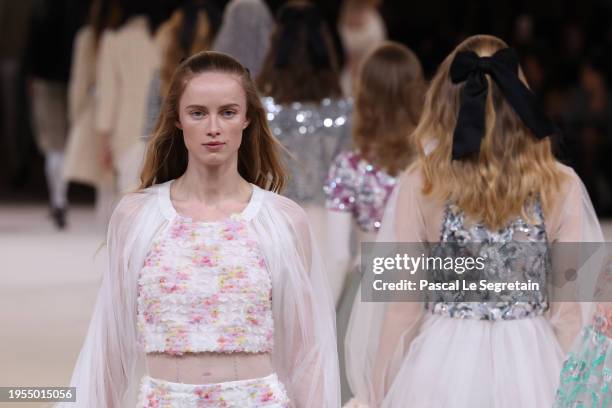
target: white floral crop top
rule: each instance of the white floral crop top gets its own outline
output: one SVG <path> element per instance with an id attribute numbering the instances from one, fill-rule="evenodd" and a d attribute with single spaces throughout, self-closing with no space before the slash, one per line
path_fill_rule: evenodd
<path id="1" fill-rule="evenodd" d="M 154 239 L 138 278 L 138 325 L 140 340 L 145 352 L 161 352 L 178 355 L 188 352 L 271 352 L 273 347 L 272 288 L 271 278 L 257 242 L 252 238 L 247 225 L 248 217 L 261 190 L 254 185 L 251 201 L 243 213 L 218 222 L 201 222 L 176 214 L 167 226 Z"/>

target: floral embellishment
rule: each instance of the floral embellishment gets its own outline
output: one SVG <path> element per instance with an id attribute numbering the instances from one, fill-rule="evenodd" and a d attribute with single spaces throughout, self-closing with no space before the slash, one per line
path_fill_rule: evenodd
<path id="1" fill-rule="evenodd" d="M 245 230 L 246 230 L 244 221 L 237 215 L 233 215 L 230 219 L 225 222 L 224 227 L 222 231 L 222 236 L 227 240 L 234 240 L 244 235 Z"/>
<path id="2" fill-rule="evenodd" d="M 137 325 L 145 352 L 164 352 L 175 355 L 191 352 L 215 351 L 220 352 L 271 352 L 273 347 L 272 283 L 270 274 L 266 267 L 258 242 L 249 236 L 246 221 L 239 216 L 234 216 L 223 222 L 202 223 L 179 217 L 156 237 L 138 278 L 138 318 Z"/>
<path id="3" fill-rule="evenodd" d="M 191 234 L 191 230 L 190 225 L 187 221 L 182 219 L 178 219 L 172 226 L 170 232 L 170 236 L 174 239 L 185 238 Z"/>
<path id="4" fill-rule="evenodd" d="M 223 402 L 224 398 L 222 394 L 222 387 L 218 385 L 215 385 L 207 387 L 196 387 L 194 393 L 198 399 L 198 407 L 206 407 L 213 406 L 208 404 L 213 404 Z"/>
<path id="5" fill-rule="evenodd" d="M 607 336 L 612 338 L 612 307 L 605 308 L 603 305 L 598 304 L 596 312 L 593 318 L 593 325 L 595 329 L 599 332 L 604 334 Z"/>
<path id="6" fill-rule="evenodd" d="M 228 408 L 232 407 L 251 408 L 273 407 L 278 408 L 290 408 L 290 403 L 284 386 L 274 374 L 269 376 L 255 379 L 233 381 L 224 383 L 197 385 L 169 382 L 148 377 L 143 378 L 138 406 L 142 408 L 148 407 L 167 408 L 171 407 L 200 408 Z"/>

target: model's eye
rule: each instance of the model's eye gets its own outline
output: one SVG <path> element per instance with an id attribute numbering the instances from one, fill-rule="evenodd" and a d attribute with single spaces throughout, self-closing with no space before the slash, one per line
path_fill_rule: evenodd
<path id="1" fill-rule="evenodd" d="M 236 111 L 232 110 L 224 110 L 222 113 L 222 115 L 226 118 L 231 118 L 236 115 Z"/>
<path id="2" fill-rule="evenodd" d="M 204 117 L 204 112 L 199 110 L 195 110 L 190 112 L 190 116 L 196 119 L 200 119 L 200 118 Z"/>

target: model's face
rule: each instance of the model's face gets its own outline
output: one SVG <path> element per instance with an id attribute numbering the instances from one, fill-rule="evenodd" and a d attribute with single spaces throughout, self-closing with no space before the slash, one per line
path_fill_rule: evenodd
<path id="1" fill-rule="evenodd" d="M 196 75 L 188 82 L 179 102 L 179 122 L 175 125 L 183 131 L 184 140 L 190 160 L 209 166 L 217 166 L 234 162 L 237 163 L 238 151 L 241 143 L 243 130 L 248 126 L 246 95 L 239 77 L 225 73 L 213 72 L 207 72 Z"/>

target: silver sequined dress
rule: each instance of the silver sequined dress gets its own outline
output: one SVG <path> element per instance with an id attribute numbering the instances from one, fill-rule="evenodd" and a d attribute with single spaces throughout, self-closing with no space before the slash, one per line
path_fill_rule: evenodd
<path id="1" fill-rule="evenodd" d="M 548 310 L 548 295 L 546 290 L 550 268 L 550 259 L 542 209 L 540 204 L 537 200 L 533 209 L 533 220 L 530 224 L 521 218 L 516 219 L 500 231 L 491 231 L 480 224 L 466 226 L 464 214 L 454 205 L 446 204 L 441 234 L 440 243 L 433 248 L 432 255 L 445 259 L 463 257 L 482 258 L 487 265 L 484 271 L 474 270 L 463 273 L 461 277 L 464 281 L 479 283 L 483 279 L 491 283 L 517 282 L 524 283 L 537 283 L 541 289 L 537 291 L 504 290 L 499 292 L 484 290 L 473 291 L 453 290 L 436 291 L 426 306 L 432 313 L 454 318 L 486 320 L 510 320 L 527 318 L 541 315 Z M 452 270 L 437 269 L 428 271 L 428 281 L 442 283 L 457 279 L 458 275 Z"/>
<path id="2" fill-rule="evenodd" d="M 301 204 L 312 204 L 324 206 L 323 187 L 329 167 L 334 157 L 351 143 L 350 127 L 351 122 L 352 104 L 351 100 L 345 99 L 323 99 L 320 104 L 295 102 L 287 105 L 277 104 L 272 97 L 264 97 L 262 101 L 267 113 L 267 118 L 273 134 L 296 159 L 287 157 L 287 161 L 290 172 L 290 179 L 288 185 L 283 194 Z"/>
<path id="3" fill-rule="evenodd" d="M 395 378 L 381 406 L 385 408 L 406 407 L 500 408 L 531 407 L 552 407 L 563 354 L 552 325 L 547 316 L 551 299 L 545 287 L 538 291 L 506 290 L 496 293 L 484 290 L 468 293 L 457 287 L 428 294 L 426 305 L 415 332 L 406 331 L 404 356 Z M 470 278 L 507 282 L 532 280 L 544 284 L 549 276 L 549 262 L 548 237 L 540 204 L 532 207 L 531 220 L 516 219 L 500 230 L 491 230 L 478 223 L 468 223 L 462 211 L 452 204 L 447 204 L 444 210 L 438 242 L 429 242 L 430 256 L 456 259 L 467 256 L 487 258 L 486 266 Z M 426 277 L 429 282 L 443 283 L 458 279 L 456 270 L 448 272 L 428 268 Z M 409 302 L 404 302 L 402 313 L 412 310 Z"/>

